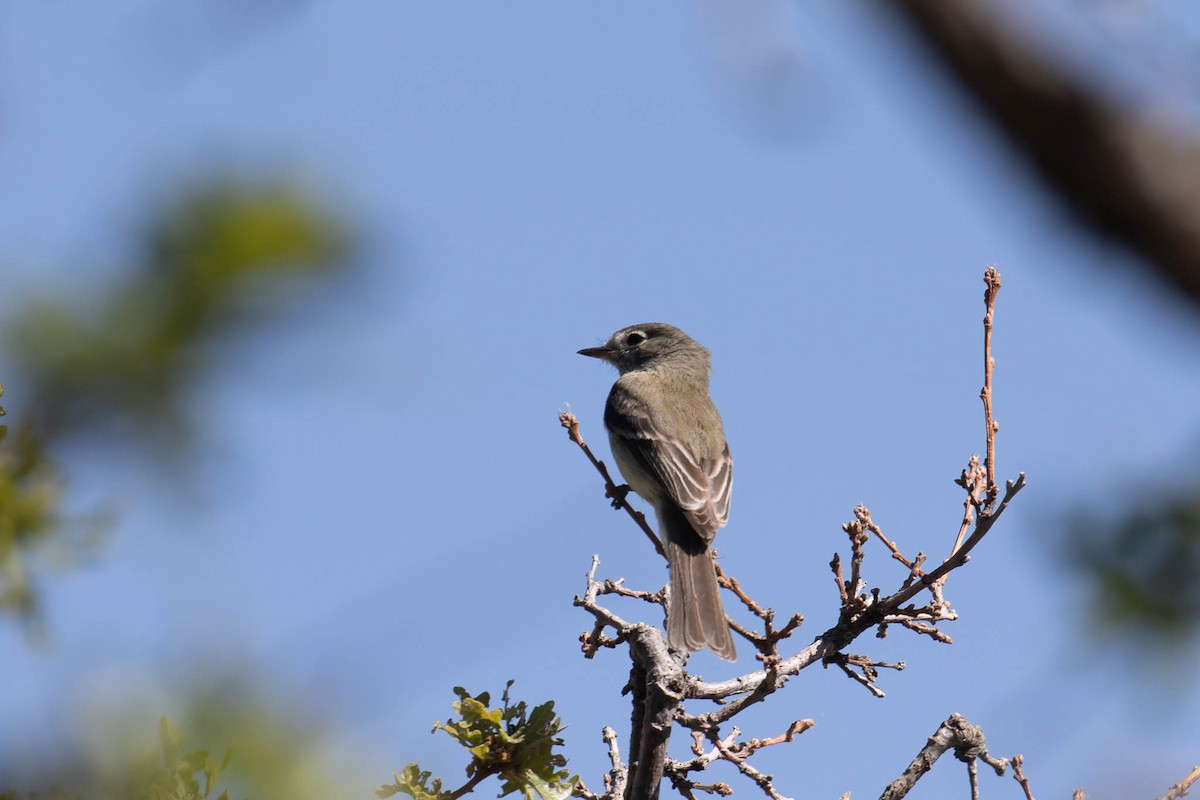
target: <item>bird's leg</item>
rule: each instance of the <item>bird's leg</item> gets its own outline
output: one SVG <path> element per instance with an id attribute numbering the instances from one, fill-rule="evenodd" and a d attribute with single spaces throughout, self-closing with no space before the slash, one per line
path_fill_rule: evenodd
<path id="1" fill-rule="evenodd" d="M 612 508 L 617 509 L 622 507 L 631 488 L 628 484 L 623 484 L 606 491 L 606 497 L 612 498 Z"/>

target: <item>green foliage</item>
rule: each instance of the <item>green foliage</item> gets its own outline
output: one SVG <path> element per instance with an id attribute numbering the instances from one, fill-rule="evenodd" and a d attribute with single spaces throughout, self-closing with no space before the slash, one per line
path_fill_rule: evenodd
<path id="1" fill-rule="evenodd" d="M 15 427 L 11 436 L 0 439 L 0 613 L 14 613 L 28 620 L 34 616 L 37 606 L 31 564 L 38 555 L 48 555 L 55 549 L 76 554 L 90 548 L 100 523 L 98 518 L 68 518 L 60 510 L 63 482 L 48 454 L 44 438 L 38 434 L 30 423 L 26 422 Z"/>
<path id="2" fill-rule="evenodd" d="M 232 757 L 232 750 L 227 749 L 221 760 L 217 761 L 205 750 L 185 752 L 183 734 L 164 716 L 160 721 L 158 731 L 160 754 L 147 757 L 129 770 L 123 783 L 106 793 L 106 797 L 125 798 L 132 800 L 205 800 L 211 796 L 217 782 Z M 222 792 L 216 800 L 229 800 L 229 792 Z"/>
<path id="3" fill-rule="evenodd" d="M 401 772 L 392 774 L 395 780 L 393 784 L 383 786 L 375 793 L 380 797 L 386 798 L 401 793 L 407 794 L 416 800 L 444 800 L 457 796 L 453 793 L 441 791 L 442 784 L 440 779 L 432 777 L 432 786 L 430 786 L 431 773 L 420 769 L 415 762 L 407 765 Z"/>
<path id="4" fill-rule="evenodd" d="M 97 517 L 70 519 L 60 511 L 62 482 L 47 455 L 48 442 L 63 434 L 114 421 L 133 423 L 121 432 L 179 433 L 186 429 L 179 408 L 181 395 L 201 364 L 200 352 L 233 323 L 248 317 L 257 300 L 303 277 L 330 272 L 347 247 L 342 232 L 309 196 L 286 184 L 254 185 L 224 181 L 194 187 L 166 209 L 142 232 L 141 262 L 123 285 L 106 295 L 25 302 L 21 316 L 7 325 L 6 345 L 23 372 L 23 395 L 30 398 L 23 416 L 36 422 L 21 425 L 4 441 L 5 426 L 0 426 L 0 538 L 0 613 L 16 612 L 31 621 L 37 603 L 29 564 L 35 547 L 76 560 L 90 551 L 104 522 Z M 157 454 L 181 454 L 180 447 L 158 447 Z"/>
<path id="5" fill-rule="evenodd" d="M 205 682 L 187 686 L 179 694 L 145 679 L 141 669 L 128 675 L 131 684 L 107 683 L 103 694 L 91 697 L 73 732 L 73 744 L 40 757 L 41 772 L 26 779 L 24 787 L 60 787 L 59 794 L 21 794 L 18 800 L 161 800 L 223 800 L 222 788 L 230 795 L 268 800 L 327 800 L 354 796 L 347 786 L 361 786 L 362 765 L 350 762 L 334 744 L 337 738 L 333 721 L 317 717 L 311 709 L 320 702 L 290 702 L 229 667 L 199 661 L 192 666 Z M 163 704 L 172 709 L 171 722 L 161 721 L 155 747 L 147 735 Z M 5 776 L 14 771 L 13 754 L 0 752 L 0 792 L 13 787 L 4 784 Z M 186 746 L 178 730 L 187 731 L 187 741 L 210 745 L 208 750 Z"/>
<path id="6" fill-rule="evenodd" d="M 226 181 L 199 186 L 160 214 L 143 234 L 143 258 L 124 285 L 105 297 L 74 301 L 62 298 L 27 304 L 25 314 L 8 327 L 8 345 L 23 368 L 39 416 L 51 429 L 119 418 L 149 430 L 171 429 L 179 424 L 178 396 L 201 365 L 203 348 L 235 322 L 245 319 L 257 302 L 302 277 L 331 271 L 347 247 L 338 226 L 305 194 L 288 185 L 246 185 Z"/>
<path id="7" fill-rule="evenodd" d="M 1069 540 L 1072 563 L 1078 564 L 1091 578 L 1094 614 L 1104 629 L 1112 633 L 1133 634 L 1163 644 L 1185 644 L 1200 630 L 1200 618 L 1196 613 L 1200 599 L 1200 493 L 1181 493 L 1165 496 L 1127 512 L 1123 518 L 1114 521 L 1094 516 L 1084 516 L 1073 524 Z"/>
<path id="8" fill-rule="evenodd" d="M 394 776 L 394 783 L 381 787 L 375 794 L 387 798 L 402 792 L 417 800 L 451 800 L 469 792 L 483 779 L 495 775 L 502 781 L 500 798 L 520 790 L 526 800 L 562 800 L 571 795 L 579 778 L 568 774 L 565 757 L 553 750 L 564 742 L 558 737 L 564 727 L 553 711 L 553 701 L 546 702 L 529 711 L 524 701 L 511 705 L 509 695 L 510 679 L 502 696 L 502 707 L 491 709 L 489 692 L 472 697 L 463 687 L 455 687 L 454 692 L 460 699 L 451 705 L 461 718 L 435 723 L 433 731 L 443 730 L 472 755 L 466 770 L 469 781 L 457 790 L 450 792 L 443 791 L 441 781 L 412 762 Z"/>
<path id="9" fill-rule="evenodd" d="M 320 704 L 310 701 L 299 703 L 275 700 L 270 689 L 220 667 L 209 667 L 204 685 L 192 689 L 180 714 L 187 730 L 205 741 L 228 743 L 238 755 L 229 775 L 253 798 L 297 800 L 328 800 L 347 796 L 345 782 L 336 780 L 328 757 L 324 755 L 332 732 L 332 722 L 315 717 L 312 708 Z"/>
<path id="10" fill-rule="evenodd" d="M 57 787 L 45 792 L 33 792 L 21 795 L 14 791 L 0 792 L 0 800 L 84 800 L 90 796 L 102 800 L 208 800 L 216 790 L 216 784 L 231 760 L 232 752 L 229 748 L 218 762 L 206 750 L 185 751 L 183 734 L 164 716 L 158 726 L 159 750 L 146 755 L 123 767 L 118 778 L 89 786 L 90 793 L 86 794 Z M 230 800 L 229 791 L 222 791 L 214 800 Z"/>

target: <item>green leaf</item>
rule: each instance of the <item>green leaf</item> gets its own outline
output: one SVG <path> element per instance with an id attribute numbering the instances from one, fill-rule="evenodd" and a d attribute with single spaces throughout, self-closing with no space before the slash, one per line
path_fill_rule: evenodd
<path id="1" fill-rule="evenodd" d="M 465 770 L 472 783 L 495 774 L 501 781 L 501 797 L 519 791 L 528 800 L 561 800 L 571 795 L 579 779 L 566 771 L 567 759 L 554 749 L 564 744 L 559 735 L 564 728 L 561 719 L 554 714 L 554 703 L 550 701 L 530 709 L 525 701 L 512 702 L 509 692 L 513 683 L 509 680 L 502 695 L 502 706 L 492 709 L 490 696 L 486 691 L 473 697 L 463 687 L 453 687 L 458 699 L 451 705 L 460 718 L 435 723 L 433 731 L 444 731 L 472 756 Z M 420 771 L 416 764 L 409 764 L 402 773 L 394 774 L 395 782 L 380 788 L 377 793 L 381 798 L 403 793 L 420 800 L 441 800 L 455 793 L 441 793 L 441 783 L 435 779 L 429 787 L 430 773 Z"/>
<path id="2" fill-rule="evenodd" d="M 389 797 L 402 793 L 407 794 L 415 800 L 443 800 L 449 797 L 450 793 L 442 793 L 440 779 L 433 778 L 430 786 L 431 773 L 427 771 L 422 771 L 415 762 L 411 762 L 399 773 L 393 773 L 394 783 L 380 787 L 375 793 L 379 797 L 384 798 Z"/>

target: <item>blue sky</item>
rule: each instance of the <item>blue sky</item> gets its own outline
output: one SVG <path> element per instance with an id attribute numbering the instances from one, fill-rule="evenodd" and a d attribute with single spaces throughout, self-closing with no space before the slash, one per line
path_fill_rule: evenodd
<path id="1" fill-rule="evenodd" d="M 125 2 L 26 4 L 0 21 L 0 108 L 0 241 L 11 286 L 101 285 L 119 271 L 148 198 L 165 197 L 174 180 L 217 168 L 295 171 L 359 226 L 365 246 L 360 275 L 300 317 L 271 327 L 224 357 L 192 398 L 201 460 L 182 492 L 136 454 L 80 448 L 67 454 L 77 503 L 115 502 L 121 521 L 98 563 L 46 584 L 50 645 L 31 648 L 16 629 L 0 628 L 0 747 L 33 756 L 70 731 L 97 687 L 169 700 L 199 658 L 223 657 L 256 673 L 281 696 L 313 702 L 337 720 L 329 748 L 355 765 L 348 779 L 362 797 L 410 759 L 454 780 L 458 753 L 426 731 L 449 712 L 452 685 L 498 690 L 512 676 L 522 698 L 555 698 L 567 723 L 570 766 L 595 784 L 605 767 L 600 726 L 625 724 L 623 655 L 580 658 L 576 638 L 588 621 L 569 604 L 595 551 L 606 574 L 655 589 L 665 574 L 637 531 L 608 507 L 595 474 L 558 428 L 556 412 L 569 403 L 602 458 L 608 454 L 600 416 L 612 372 L 574 353 L 629 323 L 658 319 L 681 326 L 713 351 L 713 389 L 737 464 L 731 523 L 717 538 L 728 570 L 765 604 L 807 615 L 797 647 L 836 619 L 828 562 L 854 505 L 863 502 L 906 551 L 948 551 L 962 506 L 953 479 L 982 444 L 979 402 L 982 268 L 993 262 L 1004 276 L 995 337 L 999 470 L 1028 473 L 1030 486 L 946 592 L 961 616 L 949 648 L 897 632 L 853 649 L 910 666 L 882 677 L 883 701 L 833 671 L 809 670 L 741 726 L 750 735 L 773 735 L 801 716 L 818 721 L 797 743 L 760 754 L 787 795 L 875 797 L 953 710 L 984 726 L 996 753 L 1024 752 L 1037 796 L 1064 797 L 1081 782 L 1095 799 L 1156 796 L 1192 766 L 1200 736 L 1200 699 L 1191 683 L 1087 634 L 1079 586 L 1056 558 L 1064 517 L 1083 503 L 1103 512 L 1196 459 L 1197 324 L 1159 289 L 1131 276 L 1125 256 L 1080 237 L 905 40 L 866 4 L 762 4 L 736 21 L 720 5 L 325 3 L 269 6 L 244 22 L 231 4 Z M 1157 53 L 1180 51 L 1188 29 L 1153 19 L 1122 57 L 1168 35 Z M 962 791 L 958 766 L 945 763 L 929 780 L 928 797 Z M 866 578 L 887 589 L 902 577 L 882 552 L 870 554 Z M 1094 27 L 1069 40 L 1082 63 L 1093 63 L 1101 35 Z M 704 654 L 692 663 L 708 679 L 735 673 Z M 20 409 L 20 386 L 7 385 L 6 406 Z M 1141 75 L 1106 64 L 1136 90 Z M 147 732 L 160 710 L 147 700 Z"/>

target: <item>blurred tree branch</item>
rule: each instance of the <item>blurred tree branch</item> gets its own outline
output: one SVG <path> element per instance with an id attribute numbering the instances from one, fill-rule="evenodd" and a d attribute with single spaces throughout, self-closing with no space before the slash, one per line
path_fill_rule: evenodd
<path id="1" fill-rule="evenodd" d="M 1109 99 L 1021 36 L 1005 21 L 997 3 L 974 0 L 879 0 L 878 6 L 900 17 L 920 42 L 1006 136 L 1022 159 L 1032 167 L 1052 194 L 1061 198 L 1085 227 L 1102 236 L 1119 241 L 1140 254 L 1147 268 L 1192 300 L 1200 304 L 1200 137 Z"/>

